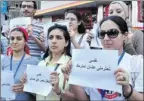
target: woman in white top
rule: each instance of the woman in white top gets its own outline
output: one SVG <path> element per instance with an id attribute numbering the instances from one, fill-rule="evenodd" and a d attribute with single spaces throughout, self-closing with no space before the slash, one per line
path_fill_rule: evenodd
<path id="1" fill-rule="evenodd" d="M 65 20 L 69 21 L 69 32 L 71 37 L 72 49 L 77 48 L 89 48 L 89 45 L 86 41 L 87 36 L 86 31 L 86 29 L 83 23 L 82 18 L 80 14 L 80 13 L 75 10 L 68 10 L 65 14 Z"/>
<path id="2" fill-rule="evenodd" d="M 75 96 L 78 100 L 92 100 L 90 101 L 99 100 L 115 100 L 113 101 L 119 100 L 123 101 L 127 99 L 130 100 L 143 100 L 143 56 L 141 55 L 137 56 L 133 56 L 125 52 L 124 49 L 123 45 L 128 33 L 128 28 L 126 23 L 121 17 L 117 16 L 111 16 L 104 19 L 100 22 L 100 29 L 98 32 L 98 36 L 101 40 L 102 46 L 103 44 L 104 49 L 117 50 L 119 51 L 119 55 L 120 57 L 118 63 L 118 67 L 114 74 L 117 82 L 117 84 L 122 85 L 122 88 L 123 94 L 120 94 L 116 92 L 105 90 L 107 91 L 101 90 L 103 89 L 91 88 L 83 88 L 79 86 L 74 85 L 72 86 L 73 92 Z M 70 68 L 70 66 L 64 69 L 67 70 L 67 68 Z"/>

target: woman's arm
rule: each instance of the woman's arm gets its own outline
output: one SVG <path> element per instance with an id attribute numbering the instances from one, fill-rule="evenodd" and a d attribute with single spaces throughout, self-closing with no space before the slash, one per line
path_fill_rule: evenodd
<path id="1" fill-rule="evenodd" d="M 86 93 L 82 87 L 80 86 L 75 85 L 71 85 L 71 88 L 73 93 L 75 97 L 78 101 L 89 101 L 89 99 Z"/>

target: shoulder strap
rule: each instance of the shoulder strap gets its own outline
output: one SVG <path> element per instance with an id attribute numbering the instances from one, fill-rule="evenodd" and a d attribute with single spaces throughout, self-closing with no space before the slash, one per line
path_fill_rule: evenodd
<path id="1" fill-rule="evenodd" d="M 78 44 L 81 45 L 82 40 L 85 34 L 82 34 L 82 35 L 79 40 Z"/>

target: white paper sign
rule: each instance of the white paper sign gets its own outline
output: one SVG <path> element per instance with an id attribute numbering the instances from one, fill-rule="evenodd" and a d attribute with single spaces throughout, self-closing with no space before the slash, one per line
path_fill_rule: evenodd
<path id="1" fill-rule="evenodd" d="M 14 100 L 15 98 L 15 94 L 12 90 L 12 86 L 14 85 L 14 79 L 13 72 L 7 71 L 1 71 L 1 97 L 6 99 L 9 100 Z"/>
<path id="2" fill-rule="evenodd" d="M 10 30 L 16 27 L 19 27 L 28 28 L 26 27 L 32 23 L 32 21 L 31 17 L 16 17 L 18 18 L 11 19 L 10 22 Z"/>
<path id="3" fill-rule="evenodd" d="M 27 65 L 27 72 L 26 70 L 27 77 L 27 81 L 24 86 L 24 91 L 38 94 L 43 96 L 47 96 L 50 92 L 52 89 L 52 87 L 50 83 L 50 73 L 52 72 L 49 68 L 45 67 L 42 67 L 34 65 Z"/>
<path id="4" fill-rule="evenodd" d="M 118 51 L 114 50 L 95 50 L 83 49 L 85 50 L 79 49 L 73 49 L 72 54 L 72 71 L 69 78 L 69 84 L 79 85 L 82 86 L 94 88 L 98 88 L 107 90 L 114 91 L 121 93 L 122 93 L 122 88 L 120 85 L 116 84 L 116 80 L 114 75 L 114 71 L 116 70 L 118 62 Z"/>

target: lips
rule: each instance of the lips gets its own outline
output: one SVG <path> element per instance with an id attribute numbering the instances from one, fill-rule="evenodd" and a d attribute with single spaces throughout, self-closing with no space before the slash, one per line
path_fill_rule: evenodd
<path id="1" fill-rule="evenodd" d="M 56 49 L 58 47 L 56 46 L 51 46 L 52 49 Z"/>

